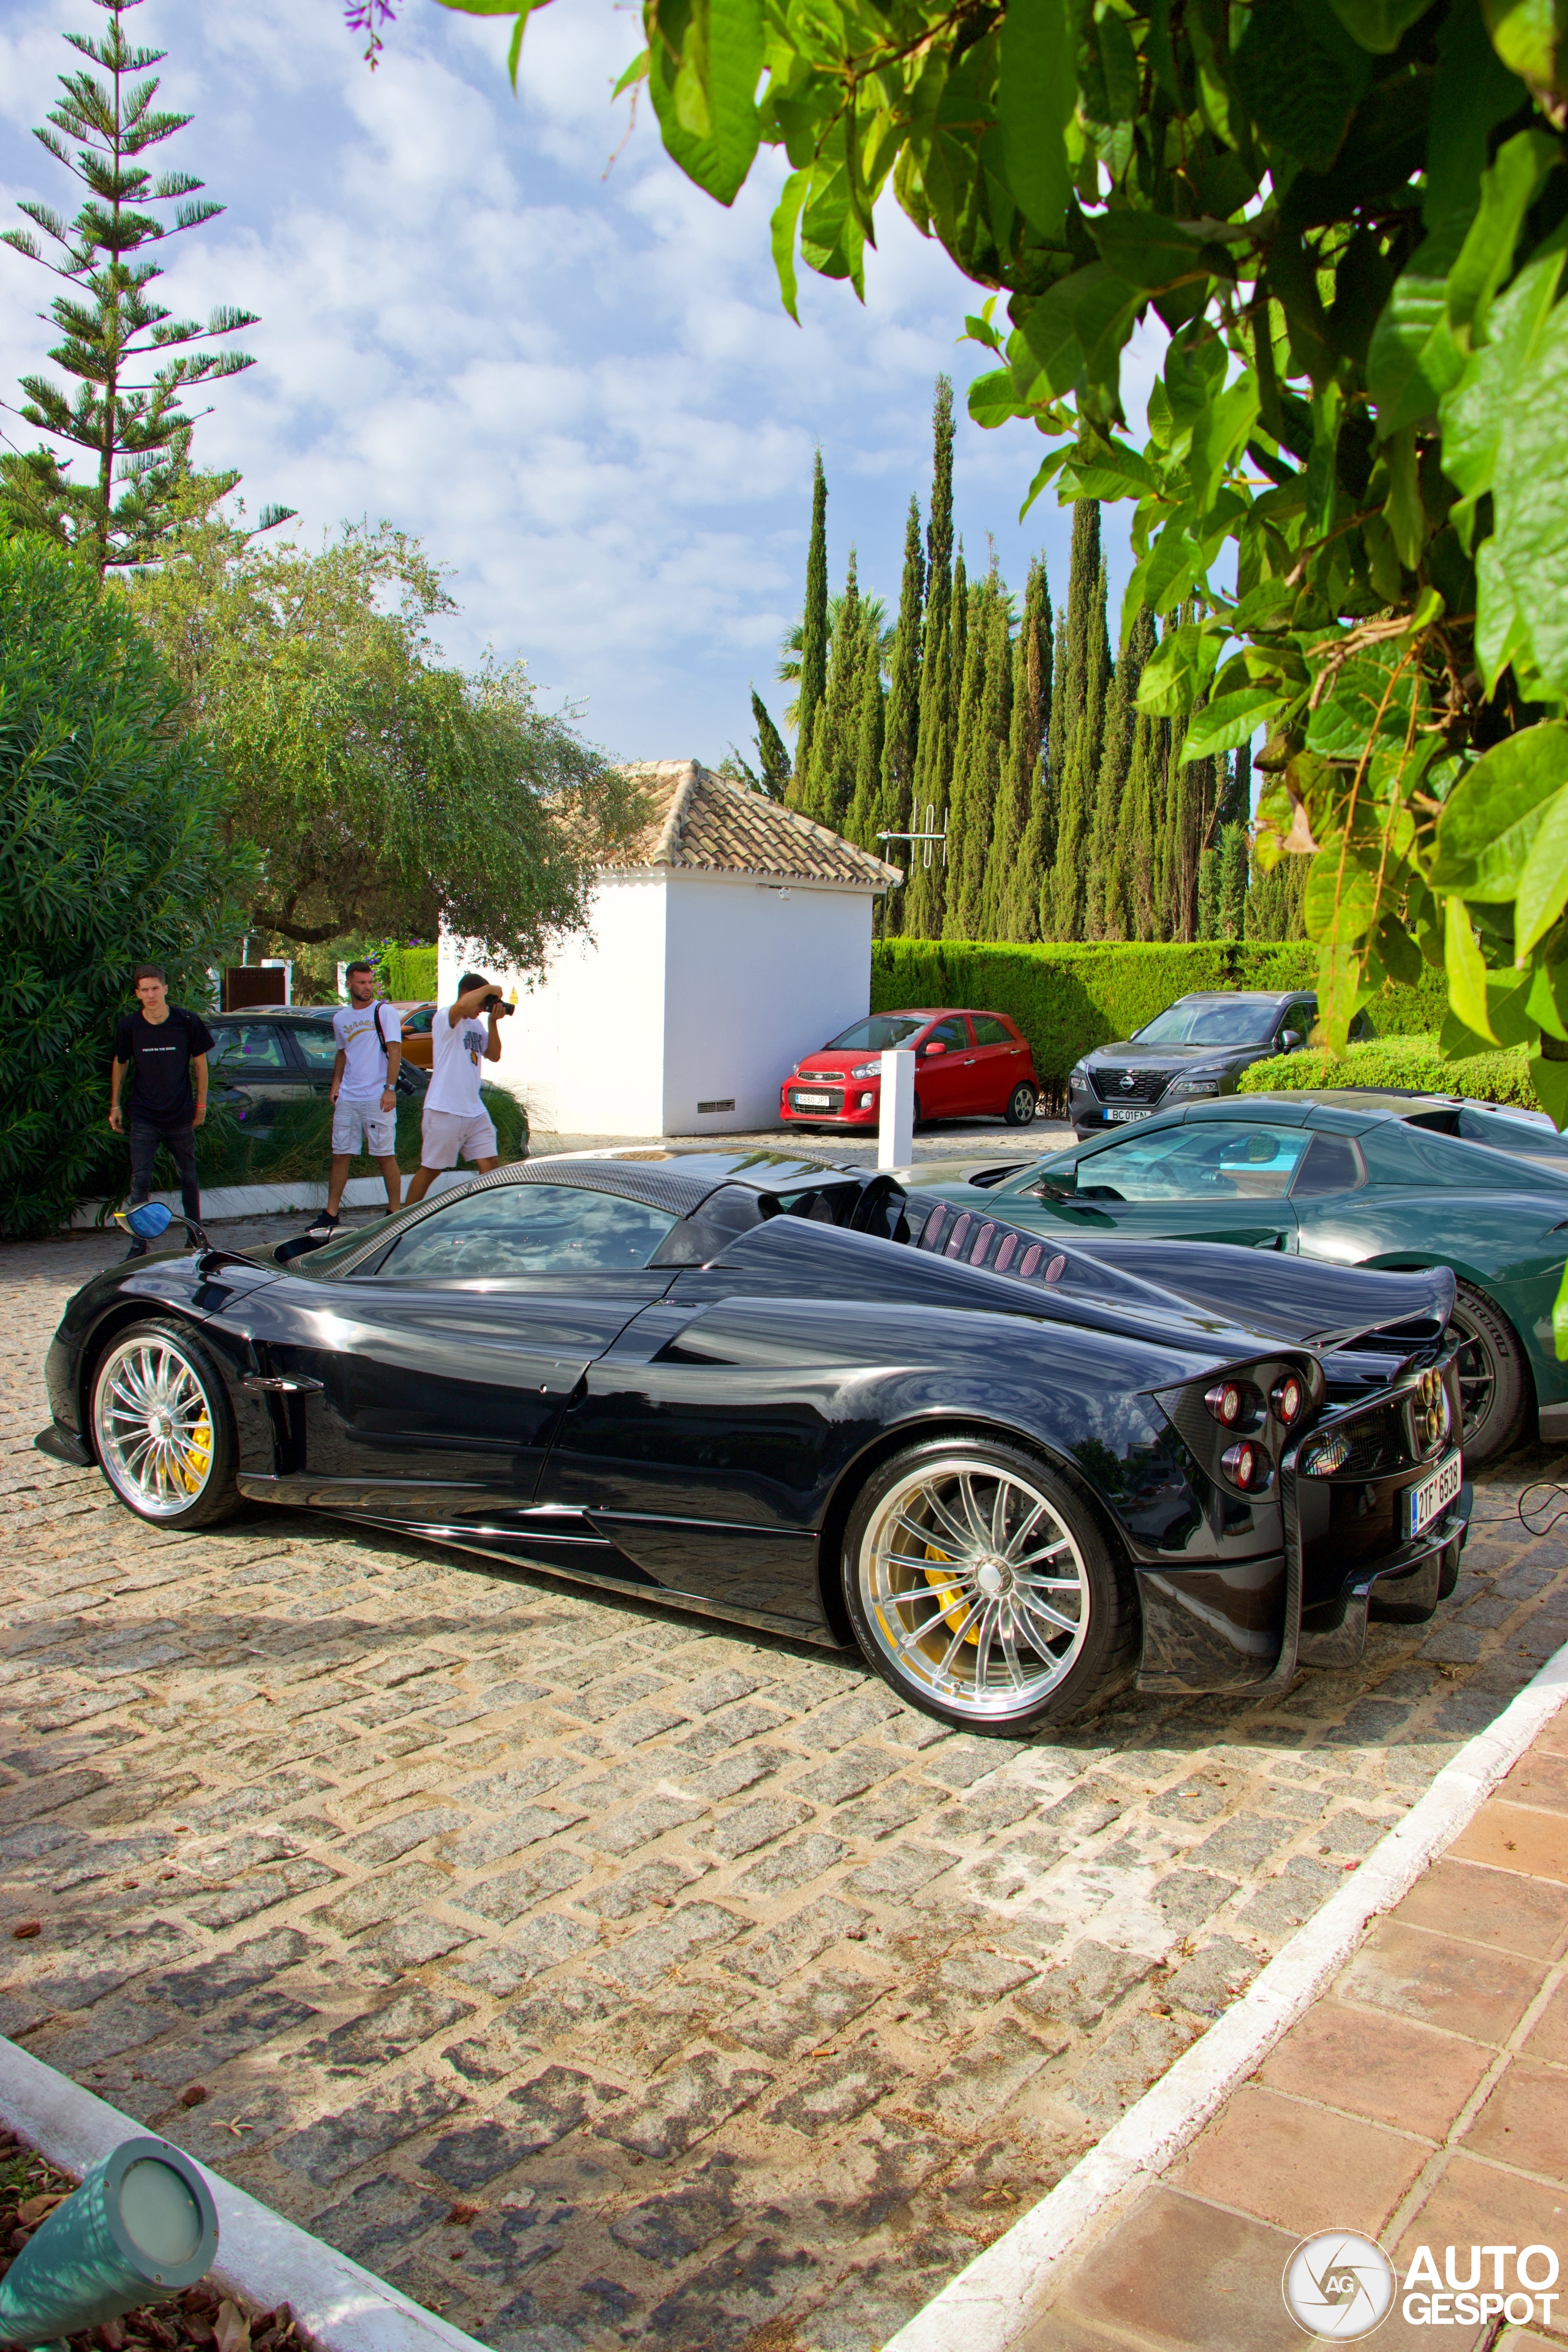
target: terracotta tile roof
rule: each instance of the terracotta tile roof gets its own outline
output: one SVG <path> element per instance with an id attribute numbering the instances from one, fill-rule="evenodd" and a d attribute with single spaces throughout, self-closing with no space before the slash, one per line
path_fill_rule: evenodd
<path id="1" fill-rule="evenodd" d="M 644 787 L 652 813 L 642 833 L 616 858 L 611 871 L 657 866 L 752 875 L 769 880 L 837 883 L 880 893 L 903 879 L 901 870 L 755 790 L 731 782 L 690 761 L 630 763 L 626 772 Z"/>

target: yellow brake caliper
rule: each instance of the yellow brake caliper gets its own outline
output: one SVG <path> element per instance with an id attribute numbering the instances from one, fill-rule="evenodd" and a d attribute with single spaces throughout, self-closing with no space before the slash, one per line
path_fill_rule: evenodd
<path id="1" fill-rule="evenodd" d="M 963 1623 L 968 1606 L 962 1584 L 952 1572 L 953 1565 L 950 1556 L 928 1543 L 924 1550 L 927 1560 L 939 1565 L 927 1567 L 925 1573 L 928 1583 L 945 1597 L 941 1613 L 945 1622 L 955 1633 Z M 972 1626 L 964 1633 L 963 1638 L 967 1643 L 977 1643 L 977 1627 Z M 942 1573 L 943 1567 L 950 1572 Z"/>
<path id="2" fill-rule="evenodd" d="M 192 1431 L 187 1456 L 181 1469 L 181 1478 L 188 1492 L 195 1494 L 200 1490 L 209 1468 L 212 1454 L 212 1426 L 209 1418 L 205 1414 Z"/>

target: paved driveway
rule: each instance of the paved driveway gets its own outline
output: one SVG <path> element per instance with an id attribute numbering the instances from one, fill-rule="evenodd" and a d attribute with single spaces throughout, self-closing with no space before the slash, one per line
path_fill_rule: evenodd
<path id="1" fill-rule="evenodd" d="M 679 2352 L 872 2347 L 1043 2190 L 1152 2081 L 1568 1633 L 1568 1547 L 1503 1523 L 1520 1476 L 1487 1486 L 1458 1596 L 1433 1630 L 1378 1628 L 1356 1675 L 1309 1676 L 1268 1703 L 1126 1700 L 1076 1735 L 1017 1746 L 953 1736 L 900 1706 L 854 1662 L 266 1509 L 185 1540 L 156 1534 L 110 1504 L 96 1475 L 58 1470 L 29 1447 L 44 1412 L 38 1363 L 64 1297 L 116 1244 L 84 1238 L 0 1252 L 5 1355 L 4 1785 L 0 1790 L 4 2031 L 497 2347 L 557 2352 L 647 2338 Z"/>

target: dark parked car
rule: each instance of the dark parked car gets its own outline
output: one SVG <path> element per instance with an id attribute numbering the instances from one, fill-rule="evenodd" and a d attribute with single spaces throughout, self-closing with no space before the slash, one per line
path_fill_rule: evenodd
<path id="1" fill-rule="evenodd" d="M 1189 1239 L 1378 1268 L 1444 1265 L 1458 1278 L 1453 1329 L 1460 1335 L 1465 1455 L 1472 1466 L 1501 1454 L 1526 1433 L 1558 1443 L 1568 1437 L 1568 1365 L 1559 1360 L 1552 1341 L 1552 1310 L 1568 1254 L 1568 1142 L 1540 1115 L 1454 1097 L 1354 1089 L 1239 1096 L 1227 1103 L 1193 1104 L 1027 1163 L 922 1165 L 919 1181 L 952 1202 L 972 1202 L 978 1186 L 989 1209 L 1039 1236 L 1069 1236 L 1097 1255 L 1111 1237 L 1145 1244 L 1150 1260 L 1181 1281 L 1169 1244 Z"/>
<path id="2" fill-rule="evenodd" d="M 972 1730 L 1019 1732 L 1092 1706 L 1133 1675 L 1147 1691 L 1286 1689 L 1301 1664 L 1343 1668 L 1360 1656 L 1369 1613 L 1424 1622 L 1455 1584 L 1470 1508 L 1457 1440 L 1460 1408 L 1449 1273 L 1376 1274 L 1195 1244 L 1151 1255 L 1111 1237 L 1101 1250 L 1026 1234 L 977 1195 L 972 1209 L 902 1188 L 891 1176 L 761 1153 L 689 1153 L 520 1162 L 304 1255 L 298 1242 L 257 1257 L 215 1250 L 122 1263 L 73 1298 L 47 1355 L 52 1424 L 37 1442 L 59 1460 L 94 1463 L 132 1511 L 173 1529 L 222 1519 L 246 1499 L 321 1509 L 819 1643 L 855 1643 L 904 1700 Z"/>
<path id="3" fill-rule="evenodd" d="M 1307 1044 L 1317 1021 L 1317 1000 L 1312 991 L 1206 992 L 1182 996 L 1129 1039 L 1097 1047 L 1076 1065 L 1068 1077 L 1068 1116 L 1079 1138 L 1112 1126 L 1133 1123 L 1185 1102 L 1235 1093 L 1241 1072 L 1261 1058 L 1301 1049 Z M 1358 1015 L 1351 1032 L 1356 1038 L 1368 1033 L 1364 1015 Z"/>
<path id="4" fill-rule="evenodd" d="M 325 1097 L 330 1089 L 336 1055 L 331 1007 L 278 1007 L 207 1016 L 215 1041 L 208 1069 L 218 1098 L 245 1112 L 256 1106 L 265 1122 L 275 1108 Z M 405 1065 L 399 1074 L 398 1090 L 405 1095 L 423 1094 L 428 1083 L 429 1072 Z"/>

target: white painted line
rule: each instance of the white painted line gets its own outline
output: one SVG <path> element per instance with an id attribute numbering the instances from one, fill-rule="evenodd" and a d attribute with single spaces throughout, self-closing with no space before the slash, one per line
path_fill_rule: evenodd
<path id="1" fill-rule="evenodd" d="M 217 2208 L 220 2243 L 210 2278 L 216 2286 L 266 2312 L 286 2301 L 302 2328 L 328 2352 L 484 2352 L 472 2338 L 200 2164 Z M 0 2117 L 50 2162 L 76 2178 L 121 2142 L 147 2129 L 9 2041 L 0 2037 Z"/>
<path id="2" fill-rule="evenodd" d="M 1005 2352 L 1040 2318 L 1039 2301 L 1057 2275 L 1120 2204 L 1167 2167 L 1347 1962 L 1373 1918 L 1399 1902 L 1430 1863 L 1449 1845 L 1568 1696 L 1568 1647 L 1565 1643 L 1489 1727 L 1466 1744 L 1407 1814 L 1379 1843 L 1348 1880 L 1279 1951 L 1241 1999 L 1217 2020 L 1045 2198 L 955 2277 L 882 2347 L 882 2352 Z"/>

